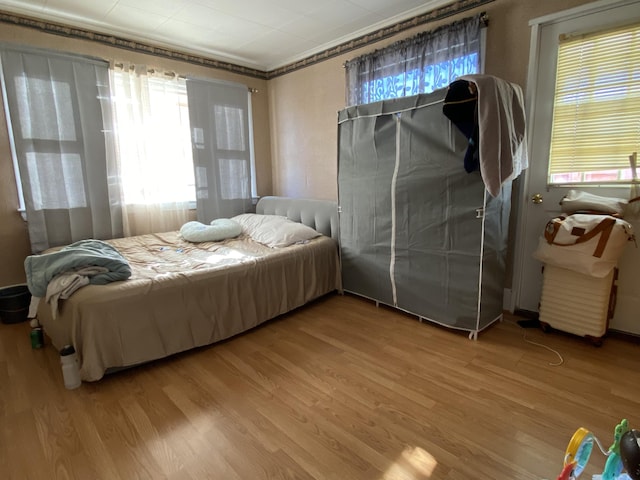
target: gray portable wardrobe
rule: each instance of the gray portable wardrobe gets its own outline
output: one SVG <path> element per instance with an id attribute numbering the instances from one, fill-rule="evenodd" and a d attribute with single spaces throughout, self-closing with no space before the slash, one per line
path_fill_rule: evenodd
<path id="1" fill-rule="evenodd" d="M 463 163 L 468 141 L 441 111 L 446 89 L 431 93 L 350 107 L 338 113 L 339 156 L 338 175 L 342 269 L 344 290 L 402 310 L 445 326 L 470 332 L 469 337 L 475 339 L 480 331 L 501 317 L 502 312 L 511 188 L 510 182 L 504 183 L 500 195 L 494 198 L 487 193 L 479 172 L 466 173 Z"/>

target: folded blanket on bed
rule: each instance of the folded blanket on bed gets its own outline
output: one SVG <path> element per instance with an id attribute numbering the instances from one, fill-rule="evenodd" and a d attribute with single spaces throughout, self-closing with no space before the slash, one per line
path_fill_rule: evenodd
<path id="1" fill-rule="evenodd" d="M 56 252 L 28 256 L 25 260 L 25 269 L 28 287 L 32 295 L 38 297 L 45 297 L 49 283 L 56 275 L 90 266 L 105 267 L 108 271 L 91 276 L 89 280 L 91 284 L 101 285 L 116 281 L 125 280 L 131 276 L 131 267 L 125 258 L 112 246 L 105 242 L 93 239 L 80 241 L 67 246 Z"/>

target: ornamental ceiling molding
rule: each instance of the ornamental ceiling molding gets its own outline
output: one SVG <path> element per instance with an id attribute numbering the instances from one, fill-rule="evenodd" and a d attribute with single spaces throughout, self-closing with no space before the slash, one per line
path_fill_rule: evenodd
<path id="1" fill-rule="evenodd" d="M 267 72 L 226 62 L 156 46 L 111 35 L 103 34 L 83 29 L 0 11 L 0 22 L 18 25 L 47 33 L 77 39 L 86 40 L 109 46 L 173 60 L 178 60 L 197 65 L 218 69 L 259 79 L 267 79 Z"/>
<path id="2" fill-rule="evenodd" d="M 264 71 L 231 63 L 156 46 L 111 35 L 102 34 L 88 30 L 0 11 L 0 23 L 12 24 L 41 31 L 50 34 L 90 41 L 113 47 L 168 59 L 177 60 L 192 64 L 221 70 L 263 80 L 267 80 L 293 72 L 380 41 L 407 30 L 443 19 L 494 1 L 496 0 L 459 0 L 450 4 L 380 29 L 376 31 L 356 38 L 303 59 L 270 71 Z"/>
<path id="3" fill-rule="evenodd" d="M 332 58 L 369 45 L 394 36 L 402 32 L 413 28 L 440 20 L 494 1 L 496 0 L 459 0 L 451 4 L 435 9 L 431 11 L 380 29 L 374 32 L 361 36 L 288 65 L 269 71 L 268 76 L 269 79 L 284 75 L 292 72 L 327 60 Z"/>

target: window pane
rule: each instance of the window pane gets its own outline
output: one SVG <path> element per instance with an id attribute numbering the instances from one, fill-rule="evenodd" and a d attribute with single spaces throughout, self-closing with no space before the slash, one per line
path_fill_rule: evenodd
<path id="1" fill-rule="evenodd" d="M 620 183 L 630 178 L 629 155 L 640 150 L 640 137 L 638 130 L 640 119 L 640 25 L 629 25 L 612 30 L 562 38 L 558 49 L 558 61 L 549 164 L 549 183 Z"/>
<path id="2" fill-rule="evenodd" d="M 76 141 L 73 107 L 69 83 L 29 77 L 23 75 L 15 78 L 15 84 L 20 121 L 20 129 L 22 138 L 27 139 L 69 141 Z M 50 115 L 52 111 L 55 116 Z M 50 108 L 54 105 L 55 109 Z"/>
<path id="3" fill-rule="evenodd" d="M 26 157 L 29 180 L 35 210 L 52 209 L 62 209 L 81 208 L 87 206 L 82 169 L 81 155 L 73 154 L 61 154 L 29 152 Z"/>
<path id="4" fill-rule="evenodd" d="M 124 196 L 126 204 L 159 204 L 167 202 L 195 202 L 195 185 L 186 88 L 185 82 L 155 77 L 140 78 L 125 72 L 113 72 L 114 86 L 114 100 L 117 122 L 116 134 L 119 151 Z"/>
<path id="5" fill-rule="evenodd" d="M 219 161 L 219 167 L 221 183 L 221 197 L 224 199 L 241 199 L 250 197 L 249 188 L 249 181 L 228 181 L 227 179 L 249 179 L 248 162 L 244 160 L 232 159 L 227 159 L 221 158 Z"/>
<path id="6" fill-rule="evenodd" d="M 217 150 L 223 150 L 244 151 L 245 147 L 245 137 L 243 117 L 244 113 L 242 109 L 235 107 L 220 105 L 215 105 L 214 110 L 216 130 L 217 146 Z"/>
<path id="7" fill-rule="evenodd" d="M 423 32 L 379 50 L 360 56 L 346 63 L 346 83 L 347 105 L 365 104 L 392 98 L 402 97 L 431 92 L 445 87 L 462 75 L 481 73 L 481 58 L 483 45 L 482 24 L 482 15 L 479 14 L 438 28 L 430 32 Z"/>
<path id="8" fill-rule="evenodd" d="M 479 73 L 478 54 L 474 54 L 426 66 L 423 70 L 413 69 L 397 75 L 390 75 L 367 82 L 363 84 L 363 92 L 369 103 L 394 98 L 416 95 L 422 93 L 429 93 L 435 90 L 446 87 L 457 78 L 462 75 Z"/>

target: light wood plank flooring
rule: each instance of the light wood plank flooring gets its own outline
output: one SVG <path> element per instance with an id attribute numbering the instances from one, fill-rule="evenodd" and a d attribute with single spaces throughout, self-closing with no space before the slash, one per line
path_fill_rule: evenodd
<path id="1" fill-rule="evenodd" d="M 600 349 L 572 335 L 520 328 L 513 318 L 492 326 L 472 342 L 465 334 L 418 322 L 416 318 L 353 296 L 333 294 L 234 339 L 105 377 L 101 382 L 83 384 L 78 390 L 65 391 L 56 349 L 31 350 L 28 324 L 0 325 L 0 479 L 26 479 L 329 479 L 333 480 L 424 479 L 472 480 L 555 479 L 560 471 L 567 443 L 578 426 L 590 429 L 607 448 L 612 443 L 614 426 L 625 417 L 633 428 L 640 428 L 640 345 L 617 337 L 607 338 Z M 595 448 L 584 478 L 601 472 L 606 458 Z M 552 352 L 523 341 L 523 335 L 558 350 L 565 357 L 562 366 L 550 366 L 558 359 Z"/>

